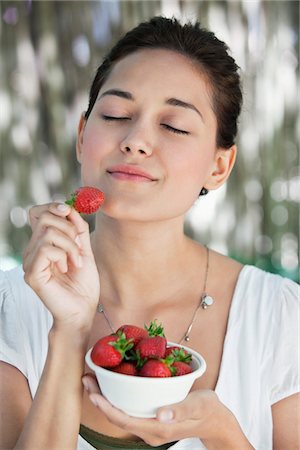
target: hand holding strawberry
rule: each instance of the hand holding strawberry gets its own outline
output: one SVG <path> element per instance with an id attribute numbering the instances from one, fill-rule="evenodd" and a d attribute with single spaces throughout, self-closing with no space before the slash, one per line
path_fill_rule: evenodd
<path id="1" fill-rule="evenodd" d="M 51 203 L 44 205 L 39 205 L 32 207 L 29 214 L 32 227 L 32 235 L 24 253 L 23 265 L 26 281 L 41 299 L 53 316 L 56 325 L 66 325 L 74 330 L 84 330 L 89 327 L 94 316 L 99 297 L 99 276 L 90 242 L 89 226 L 76 210 L 64 204 Z"/>

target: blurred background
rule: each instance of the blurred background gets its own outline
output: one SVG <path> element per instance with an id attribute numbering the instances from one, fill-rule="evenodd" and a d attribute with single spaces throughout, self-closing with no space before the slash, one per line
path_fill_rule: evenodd
<path id="1" fill-rule="evenodd" d="M 299 1 L 270 1 L 251 0 L 229 1 L 176 0 L 108 1 L 25 1 L 1 1 L 0 36 L 1 40 L 0 91 L 0 123 L 1 145 L 0 186 L 0 268 L 7 270 L 21 262 L 22 253 L 31 233 L 26 213 L 31 205 L 64 199 L 72 190 L 80 185 L 79 168 L 74 154 L 77 125 L 81 112 L 87 108 L 88 90 L 96 69 L 106 51 L 121 35 L 140 21 L 158 14 L 180 18 L 184 21 L 197 19 L 228 44 L 241 69 L 245 96 L 238 140 L 239 152 L 235 169 L 226 186 L 199 199 L 188 214 L 186 220 L 186 233 L 215 249 L 231 256 L 244 263 L 254 264 L 272 272 L 279 273 L 299 282 L 299 213 L 300 191 L 299 140 L 300 131 L 299 108 L 299 21 Z"/>

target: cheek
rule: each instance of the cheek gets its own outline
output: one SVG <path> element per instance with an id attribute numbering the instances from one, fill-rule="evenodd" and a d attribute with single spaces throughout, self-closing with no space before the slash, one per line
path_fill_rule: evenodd
<path id="1" fill-rule="evenodd" d="M 175 183 L 177 182 L 186 190 L 193 189 L 193 186 L 195 186 L 196 191 L 202 187 L 203 183 L 207 176 L 210 171 L 212 160 L 212 156 L 213 152 L 207 152 L 205 148 L 201 148 L 197 147 L 196 149 L 189 149 L 182 153 L 174 160 L 170 169 L 175 176 L 172 177 Z"/>
<path id="2" fill-rule="evenodd" d="M 88 164 L 90 165 L 98 161 L 107 153 L 109 140 L 106 136 L 101 133 L 94 134 L 96 133 L 87 132 L 84 136 L 83 140 L 81 160 L 82 164 Z"/>

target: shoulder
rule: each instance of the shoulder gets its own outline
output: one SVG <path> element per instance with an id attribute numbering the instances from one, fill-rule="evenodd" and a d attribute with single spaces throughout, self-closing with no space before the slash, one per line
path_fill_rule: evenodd
<path id="1" fill-rule="evenodd" d="M 282 320 L 291 320 L 295 322 L 299 310 L 300 286 L 293 281 L 280 275 L 271 273 L 251 265 L 242 265 L 238 262 L 230 258 L 215 252 L 211 252 L 212 270 L 216 276 L 217 284 L 215 287 L 219 294 L 220 298 L 224 298 L 228 289 L 232 292 L 231 311 L 230 317 L 232 321 L 237 321 L 241 324 L 243 317 L 248 324 L 252 322 L 254 327 L 264 326 L 268 324 L 278 325 Z"/>
<path id="2" fill-rule="evenodd" d="M 26 289 L 26 284 L 24 280 L 22 267 L 20 266 L 8 271 L 0 271 L 0 300 L 2 305 L 7 303 L 7 301 L 13 302 L 16 300 L 18 292 Z"/>
<path id="3" fill-rule="evenodd" d="M 39 298 L 26 282 L 24 279 L 22 267 L 17 268 L 9 271 L 0 271 L 0 360 L 10 364 L 22 372 L 28 381 L 33 396 L 37 388 L 39 376 L 42 372 L 47 353 L 48 343 L 48 334 L 52 324 L 52 316 Z"/>
<path id="4" fill-rule="evenodd" d="M 24 280 L 24 273 L 22 267 L 23 266 L 19 266 L 15 268 L 7 271 L 4 271 L 0 270 L 0 292 L 7 292 L 12 290 L 17 289 L 23 288 L 27 286 Z"/>
<path id="5" fill-rule="evenodd" d="M 290 304 L 295 306 L 299 301 L 300 286 L 293 281 L 280 275 L 271 273 L 250 265 L 245 265 L 240 274 L 237 286 L 240 292 L 244 293 L 245 296 L 258 298 L 257 301 L 267 306 L 268 305 L 273 308 L 277 306 L 279 307 L 284 304 L 286 305 Z"/>
<path id="6" fill-rule="evenodd" d="M 23 320 L 30 319 L 32 316 L 37 314 L 45 317 L 48 321 L 50 314 L 49 312 L 39 298 L 31 288 L 24 280 L 24 274 L 22 266 L 20 266 L 8 271 L 0 271 L 0 301 L 2 312 L 13 314 L 16 309 Z"/>
<path id="7" fill-rule="evenodd" d="M 278 344 L 278 340 L 285 340 L 288 338 L 297 342 L 299 307 L 300 288 L 298 284 L 289 279 L 276 274 L 270 273 L 250 265 L 245 265 L 240 273 L 233 298 L 231 320 L 243 327 L 247 323 L 247 331 L 256 336 L 255 340 L 262 340 L 269 343 L 272 348 Z"/>

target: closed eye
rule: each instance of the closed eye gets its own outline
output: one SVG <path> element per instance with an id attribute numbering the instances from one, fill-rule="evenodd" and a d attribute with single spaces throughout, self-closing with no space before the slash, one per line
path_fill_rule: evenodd
<path id="1" fill-rule="evenodd" d="M 106 121 L 115 121 L 130 120 L 130 118 L 129 117 L 115 116 L 102 115 L 102 119 Z"/>
<path id="2" fill-rule="evenodd" d="M 186 135 L 191 134 L 187 131 L 175 128 L 167 124 L 162 124 L 163 127 L 168 130 L 176 134 L 182 134 Z"/>

